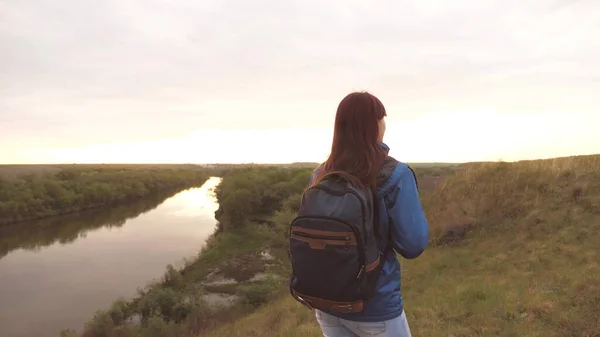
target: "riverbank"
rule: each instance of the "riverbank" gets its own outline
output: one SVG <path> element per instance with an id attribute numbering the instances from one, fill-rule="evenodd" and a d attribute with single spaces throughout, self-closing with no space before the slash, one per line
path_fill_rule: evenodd
<path id="1" fill-rule="evenodd" d="M 45 166 L 41 165 L 29 166 L 5 165 L 0 167 L 0 225 L 4 225 L 58 215 L 70 214 L 86 210 L 127 203 L 167 191 L 175 191 L 194 186 L 199 186 L 209 178 L 208 170 L 194 165 L 67 165 Z"/>
<path id="2" fill-rule="evenodd" d="M 272 167 L 253 167 L 227 170 L 215 193 L 220 206 L 215 215 L 220 224 L 218 233 L 211 238 L 195 260 L 187 262 L 181 270 L 168 266 L 162 279 L 139 290 L 135 298 L 117 300 L 110 308 L 98 312 L 85 327 L 82 336 L 178 336 L 204 331 L 236 317 L 240 317 L 252 311 L 257 306 L 270 300 L 280 289 L 288 268 L 285 235 L 285 229 L 299 202 L 301 193 L 307 184 L 311 169 L 288 169 Z M 77 335 L 72 331 L 63 331 L 64 336 Z"/>
<path id="3" fill-rule="evenodd" d="M 185 259 L 194 258 L 201 247 L 215 230 L 216 224 L 213 213 L 219 208 L 211 190 L 221 181 L 219 177 L 212 177 L 200 187 L 195 187 L 158 198 L 145 198 L 134 203 L 82 212 L 0 227 L 0 284 L 0 336 L 12 337 L 25 336 L 56 337 L 64 327 L 71 327 L 81 330 L 98 309 L 109 307 L 115 299 L 136 297 L 137 288 L 161 276 L 167 265 L 172 264 L 180 269 Z"/>

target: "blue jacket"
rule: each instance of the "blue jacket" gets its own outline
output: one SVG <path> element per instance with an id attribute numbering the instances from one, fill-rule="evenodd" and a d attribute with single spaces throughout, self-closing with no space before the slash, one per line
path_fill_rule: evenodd
<path id="1" fill-rule="evenodd" d="M 427 247 L 429 239 L 429 225 L 425 216 L 420 199 L 416 182 L 412 172 L 408 165 L 397 161 L 393 158 L 388 156 L 380 172 L 378 182 L 379 212 L 380 226 L 382 233 L 387 233 L 390 228 L 394 251 L 388 250 L 385 263 L 378 281 L 377 290 L 373 298 L 366 302 L 364 312 L 357 314 L 348 314 L 329 312 L 329 314 L 347 320 L 367 322 L 376 322 L 390 320 L 400 316 L 404 309 L 401 288 L 401 273 L 400 264 L 395 252 L 407 259 L 413 259 L 419 256 Z M 316 169 L 311 178 L 311 183 L 314 178 L 319 169 Z M 388 151 L 387 145 L 380 143 Z"/>

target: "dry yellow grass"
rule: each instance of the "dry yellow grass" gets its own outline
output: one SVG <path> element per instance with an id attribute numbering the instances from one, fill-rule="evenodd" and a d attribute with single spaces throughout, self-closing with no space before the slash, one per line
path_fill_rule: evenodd
<path id="1" fill-rule="evenodd" d="M 414 336 L 444 337 L 453 336 L 561 336 L 600 337 L 600 156 L 581 156 L 548 160 L 509 163 L 473 164 L 461 170 L 434 191 L 422 199 L 432 226 L 432 246 L 417 260 L 402 260 L 403 286 L 407 316 Z M 233 336 L 322 336 L 312 313 L 284 294 L 280 299 L 235 322 L 221 327 L 204 336 L 214 337 Z"/>

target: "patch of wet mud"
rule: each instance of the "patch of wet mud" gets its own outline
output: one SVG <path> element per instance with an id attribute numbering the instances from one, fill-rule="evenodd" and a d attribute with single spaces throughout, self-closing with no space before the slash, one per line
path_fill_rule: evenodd
<path id="1" fill-rule="evenodd" d="M 266 270 L 277 259 L 268 251 L 261 251 L 263 252 L 253 254 L 239 255 L 225 262 L 218 268 L 213 269 L 204 279 L 202 283 L 206 292 L 202 297 L 211 308 L 226 308 L 232 306 L 242 297 L 237 294 L 237 286 L 267 281 L 268 277 Z"/>
<path id="2" fill-rule="evenodd" d="M 207 286 L 216 286 L 227 285 L 236 284 L 239 282 L 232 278 L 227 278 L 223 275 L 222 275 L 220 269 L 216 269 L 207 275 L 203 284 Z"/>
<path id="3" fill-rule="evenodd" d="M 241 297 L 237 295 L 232 294 L 214 293 L 209 293 L 202 296 L 202 299 L 212 308 L 226 308 L 231 306 L 235 304 Z"/>
<path id="4" fill-rule="evenodd" d="M 255 274 L 265 272 L 266 267 L 264 262 L 259 256 L 252 254 L 254 255 L 239 256 L 231 259 L 224 263 L 220 271 L 222 275 L 226 278 L 230 278 L 234 279 L 238 282 L 242 282 L 252 278 Z"/>
<path id="5" fill-rule="evenodd" d="M 249 282 L 258 282 L 267 280 L 267 274 L 265 273 L 258 273 L 253 276 L 253 277 L 246 281 Z"/>
<path id="6" fill-rule="evenodd" d="M 262 259 L 268 261 L 273 260 L 275 259 L 274 255 L 273 257 L 269 251 L 262 251 L 260 254 L 260 255 Z"/>

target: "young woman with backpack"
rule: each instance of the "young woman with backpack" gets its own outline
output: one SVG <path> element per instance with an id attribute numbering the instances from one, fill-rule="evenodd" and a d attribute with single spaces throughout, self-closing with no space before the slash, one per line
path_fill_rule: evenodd
<path id="1" fill-rule="evenodd" d="M 317 320 L 325 337 L 354 337 L 358 336 L 401 337 L 411 336 L 402 300 L 400 266 L 396 253 L 407 259 L 417 258 L 425 249 L 429 240 L 429 226 L 420 201 L 416 177 L 411 167 L 388 156 L 389 147 L 383 143 L 386 112 L 381 100 L 366 92 L 355 92 L 348 95 L 340 102 L 336 114 L 331 152 L 328 159 L 313 172 L 309 186 L 303 196 L 299 213 L 291 223 L 289 233 L 292 274 L 290 281 L 290 292 L 296 300 L 316 311 Z"/>

